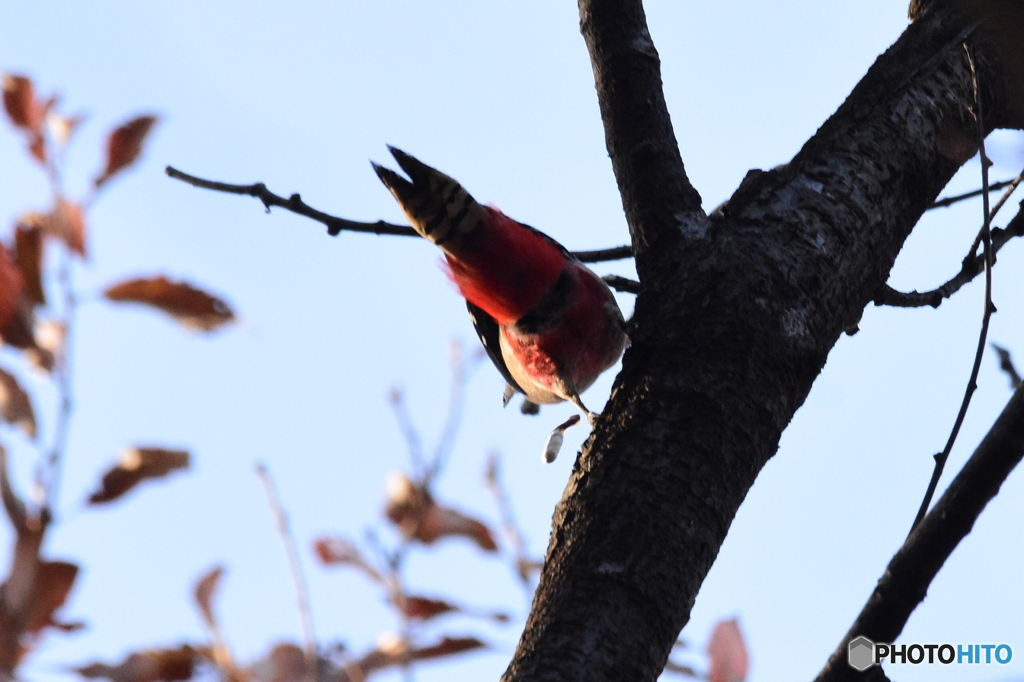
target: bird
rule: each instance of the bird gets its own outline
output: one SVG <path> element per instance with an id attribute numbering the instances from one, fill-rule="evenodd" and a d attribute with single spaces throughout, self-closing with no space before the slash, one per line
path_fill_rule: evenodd
<path id="1" fill-rule="evenodd" d="M 594 426 L 599 415 L 586 408 L 580 396 L 605 371 L 618 361 L 628 342 L 625 320 L 609 286 L 553 238 L 534 228 L 510 218 L 496 208 L 478 203 L 458 181 L 393 146 L 387 148 L 407 178 L 371 160 L 376 174 L 393 195 L 416 232 L 443 250 L 444 268 L 464 299 L 473 323 L 489 357 L 507 383 L 504 399 L 506 405 L 513 394 L 520 393 L 533 405 L 573 402 Z"/>

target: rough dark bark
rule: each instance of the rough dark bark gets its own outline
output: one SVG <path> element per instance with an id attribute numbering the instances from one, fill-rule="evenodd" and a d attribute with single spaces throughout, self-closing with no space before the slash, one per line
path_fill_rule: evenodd
<path id="1" fill-rule="evenodd" d="M 707 218 L 699 209 L 699 197 L 687 180 L 662 95 L 659 64 L 639 0 L 580 0 L 581 24 L 592 58 L 608 145 L 633 240 L 641 281 L 631 345 L 602 419 L 581 453 L 557 511 L 541 581 L 521 642 L 503 680 L 585 680 L 589 682 L 657 679 L 739 506 L 844 329 L 852 327 L 885 280 L 899 250 L 920 216 L 955 172 L 975 151 L 972 74 L 961 43 L 972 43 L 986 110 L 996 119 L 1002 107 L 1001 67 L 990 44 L 960 18 L 937 10 L 917 21 L 876 63 L 848 99 L 785 168 L 749 175 L 723 211 Z"/>

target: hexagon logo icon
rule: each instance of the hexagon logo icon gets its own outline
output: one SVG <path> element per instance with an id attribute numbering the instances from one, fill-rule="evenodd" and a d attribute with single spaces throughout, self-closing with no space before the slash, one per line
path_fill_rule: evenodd
<path id="1" fill-rule="evenodd" d="M 863 636 L 859 636 L 848 643 L 848 662 L 851 667 L 862 672 L 875 665 L 874 652 L 874 642 Z"/>

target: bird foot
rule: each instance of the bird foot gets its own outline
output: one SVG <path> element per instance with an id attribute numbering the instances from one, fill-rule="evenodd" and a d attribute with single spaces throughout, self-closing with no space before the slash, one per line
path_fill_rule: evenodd
<path id="1" fill-rule="evenodd" d="M 577 406 L 586 417 L 591 427 L 596 426 L 597 419 L 601 416 L 600 413 L 596 413 L 591 411 L 585 406 L 577 393 L 574 392 L 569 394 L 569 400 Z"/>

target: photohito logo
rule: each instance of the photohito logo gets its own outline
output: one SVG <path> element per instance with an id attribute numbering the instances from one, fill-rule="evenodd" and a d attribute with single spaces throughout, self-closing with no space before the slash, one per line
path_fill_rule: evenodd
<path id="1" fill-rule="evenodd" d="M 848 642 L 848 664 L 858 671 L 864 671 L 873 666 L 885 662 L 893 664 L 968 664 L 1008 664 L 1012 659 L 1012 648 L 1007 644 L 903 644 L 899 645 L 875 643 L 862 635 Z"/>

